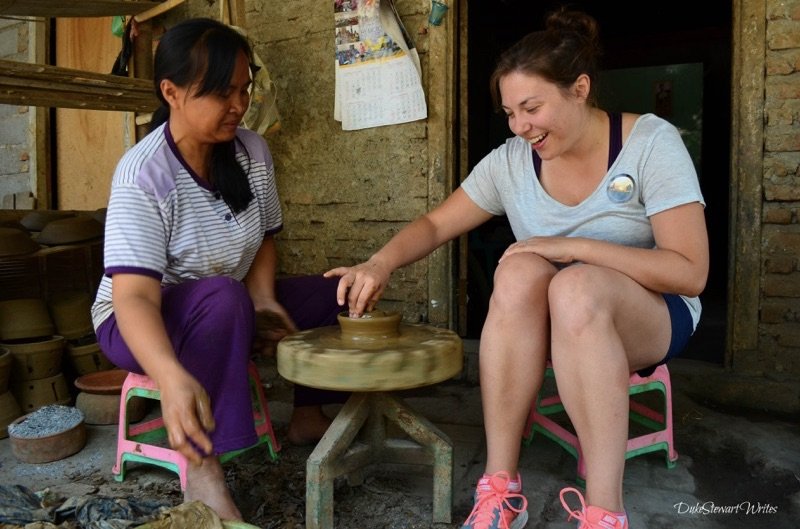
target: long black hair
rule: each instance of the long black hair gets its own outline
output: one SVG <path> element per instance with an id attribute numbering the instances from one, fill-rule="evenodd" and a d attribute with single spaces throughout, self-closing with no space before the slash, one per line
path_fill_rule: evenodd
<path id="1" fill-rule="evenodd" d="M 183 88 L 196 85 L 195 97 L 213 94 L 223 94 L 228 90 L 238 54 L 244 51 L 250 65 L 254 63 L 252 49 L 247 39 L 233 28 L 212 19 L 196 18 L 180 22 L 163 34 L 157 47 L 154 60 L 154 86 L 156 95 L 161 102 L 161 106 L 152 116 L 151 131 L 168 120 L 170 108 L 160 89 L 161 81 L 168 80 Z M 213 145 L 209 180 L 235 214 L 245 210 L 253 198 L 246 172 L 237 161 L 235 155 L 235 140 Z"/>

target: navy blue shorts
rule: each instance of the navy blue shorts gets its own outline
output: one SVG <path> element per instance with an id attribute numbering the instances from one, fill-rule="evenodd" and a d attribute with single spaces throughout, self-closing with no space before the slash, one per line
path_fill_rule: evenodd
<path id="1" fill-rule="evenodd" d="M 671 294 L 662 294 L 667 305 L 671 322 L 671 342 L 665 357 L 659 362 L 647 368 L 637 371 L 640 376 L 645 377 L 651 375 L 657 366 L 664 364 L 681 353 L 686 346 L 693 332 L 693 321 L 688 307 L 686 303 L 679 295 Z"/>

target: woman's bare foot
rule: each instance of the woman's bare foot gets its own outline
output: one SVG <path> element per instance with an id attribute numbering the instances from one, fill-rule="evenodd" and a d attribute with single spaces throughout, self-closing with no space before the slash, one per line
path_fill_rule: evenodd
<path id="1" fill-rule="evenodd" d="M 322 437 L 332 422 L 330 418 L 323 414 L 321 406 L 302 406 L 294 408 L 290 421 L 287 434 L 288 441 L 295 446 L 304 446 L 317 443 Z"/>
<path id="2" fill-rule="evenodd" d="M 187 471 L 187 485 L 184 494 L 184 502 L 201 501 L 213 509 L 222 520 L 242 520 L 242 515 L 235 504 L 226 484 L 224 472 L 217 457 L 205 457 L 200 465 L 189 463 Z"/>

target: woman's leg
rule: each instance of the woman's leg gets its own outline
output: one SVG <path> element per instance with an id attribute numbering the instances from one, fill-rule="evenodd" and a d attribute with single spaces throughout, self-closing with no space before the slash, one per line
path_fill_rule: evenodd
<path id="1" fill-rule="evenodd" d="M 252 406 L 248 381 L 247 368 L 254 329 L 253 308 L 250 298 L 242 283 L 228 278 L 216 277 L 188 282 L 164 288 L 162 298 L 162 315 L 178 359 L 206 390 L 210 399 L 216 427 L 210 434 L 215 454 L 204 459 L 202 465 L 190 465 L 185 500 L 200 499 L 215 509 L 222 518 L 242 518 L 228 492 L 217 454 L 253 445 L 257 440 L 252 417 Z M 122 368 L 141 373 L 141 369 L 122 339 L 113 316 L 98 329 L 98 340 L 110 360 Z"/>
<path id="2" fill-rule="evenodd" d="M 276 284 L 276 295 L 279 302 L 286 310 L 299 330 L 304 330 L 338 324 L 337 316 L 343 310 L 336 302 L 336 290 L 339 278 L 325 278 L 320 275 L 292 277 L 278 280 Z M 350 394 L 342 392 L 317 389 L 301 385 L 294 385 L 294 407 L 287 434 L 289 441 L 296 445 L 315 443 L 323 436 L 332 421 L 322 411 L 322 404 L 343 403 Z"/>
<path id="3" fill-rule="evenodd" d="M 252 409 L 247 370 L 254 328 L 252 303 L 242 283 L 229 278 L 213 277 L 184 283 L 164 288 L 162 296 L 162 314 L 167 332 L 180 362 L 205 389 L 211 400 L 216 427 L 210 434 L 215 453 L 219 454 L 253 445 L 257 440 L 252 415 Z M 118 367 L 138 373 L 144 373 L 122 338 L 113 315 L 98 328 L 98 341 L 104 353 Z"/>
<path id="4" fill-rule="evenodd" d="M 629 387 L 630 373 L 659 362 L 665 355 L 670 344 L 671 334 L 670 317 L 663 297 L 646 289 L 622 273 L 601 267 L 578 264 L 560 271 L 552 280 L 548 293 L 551 321 L 551 352 L 559 393 L 580 441 L 586 468 L 586 503 L 617 513 L 623 511 L 622 487 L 628 431 Z"/>
<path id="5" fill-rule="evenodd" d="M 494 287 L 480 341 L 480 381 L 487 450 L 487 461 L 484 475 L 478 480 L 474 508 L 461 528 L 474 529 L 489 527 L 505 527 L 519 529 L 528 522 L 527 501 L 522 494 L 522 485 L 518 472 L 518 460 L 523 429 L 534 397 L 541 386 L 549 345 L 547 287 L 556 270 L 550 263 L 538 256 L 531 254 L 517 254 L 504 259 L 495 272 Z"/>
<path id="6" fill-rule="evenodd" d="M 527 254 L 518 254 L 505 259 L 497 268 L 487 317 L 481 334 L 479 360 L 481 393 L 487 444 L 486 474 L 504 471 L 516 477 L 522 433 L 532 402 L 541 385 L 549 348 L 549 322 L 547 298 L 548 284 L 557 271 L 550 263 L 538 256 Z"/>

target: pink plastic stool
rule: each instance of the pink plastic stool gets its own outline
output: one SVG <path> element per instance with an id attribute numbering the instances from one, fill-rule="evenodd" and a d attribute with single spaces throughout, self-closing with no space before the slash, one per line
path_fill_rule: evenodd
<path id="1" fill-rule="evenodd" d="M 673 423 L 671 385 L 669 373 L 666 365 L 659 365 L 650 376 L 642 377 L 635 373 L 631 375 L 629 394 L 634 395 L 651 391 L 659 391 L 663 394 L 664 411 L 657 411 L 634 399 L 630 399 L 630 420 L 647 428 L 647 433 L 630 438 L 627 443 L 626 459 L 664 449 L 667 468 L 674 468 L 678 455 L 674 448 L 673 437 Z M 529 445 L 537 431 L 559 444 L 577 460 L 578 465 L 577 473 L 578 481 L 585 481 L 585 464 L 577 436 L 552 419 L 551 416 L 565 412 L 558 393 L 542 397 L 541 391 L 531 409 L 525 429 L 526 434 L 524 438 L 525 444 Z M 545 377 L 555 378 L 552 364 L 548 361 Z"/>
<path id="2" fill-rule="evenodd" d="M 155 384 L 148 376 L 129 373 L 124 382 L 121 393 L 116 461 L 112 471 L 117 481 L 124 481 L 126 463 L 130 461 L 147 463 L 160 466 L 178 474 L 182 491 L 186 489 L 186 473 L 188 462 L 184 456 L 166 445 L 166 431 L 161 417 L 134 425 L 129 424 L 127 413 L 127 403 L 131 398 L 140 397 L 160 401 L 160 393 Z M 249 381 L 253 401 L 255 428 L 259 439 L 253 446 L 220 455 L 220 461 L 224 462 L 247 450 L 266 443 L 272 460 L 276 460 L 280 447 L 273 430 L 267 403 L 257 368 L 251 361 L 248 367 Z"/>

